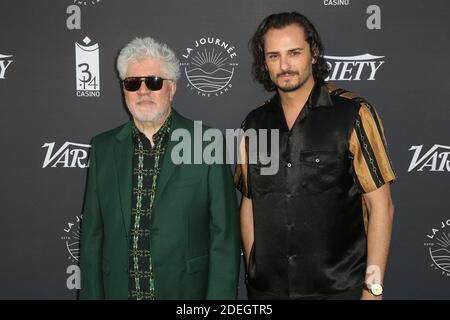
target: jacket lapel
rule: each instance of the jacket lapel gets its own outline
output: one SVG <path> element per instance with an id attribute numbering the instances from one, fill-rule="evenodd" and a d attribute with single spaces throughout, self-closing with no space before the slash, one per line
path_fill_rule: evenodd
<path id="1" fill-rule="evenodd" d="M 131 120 L 116 136 L 117 141 L 114 148 L 114 152 L 120 199 L 121 206 L 124 224 L 125 229 L 127 233 L 127 240 L 129 240 L 130 227 L 131 223 L 132 171 L 132 156 L 133 148 L 131 132 Z M 162 194 L 168 182 L 172 176 L 176 167 L 171 158 L 171 152 L 178 141 L 172 141 L 169 135 L 168 142 L 163 158 L 161 166 L 161 171 L 158 180 L 154 203 L 153 207 L 157 206 L 158 201 Z M 182 117 L 172 108 L 172 123 L 170 129 L 170 135 L 175 130 L 182 127 Z"/>
<path id="2" fill-rule="evenodd" d="M 117 140 L 114 149 L 116 168 L 121 206 L 124 224 L 128 240 L 130 231 L 131 217 L 132 173 L 132 152 L 131 122 L 128 122 L 116 136 Z"/>

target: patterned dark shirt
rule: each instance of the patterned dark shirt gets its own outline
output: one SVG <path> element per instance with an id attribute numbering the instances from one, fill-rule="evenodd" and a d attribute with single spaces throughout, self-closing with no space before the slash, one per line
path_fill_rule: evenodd
<path id="1" fill-rule="evenodd" d="M 171 116 L 169 116 L 153 138 L 154 145 L 152 146 L 148 138 L 133 125 L 133 160 L 132 199 L 131 238 L 129 260 L 129 300 L 152 300 L 156 299 L 155 292 L 155 288 L 150 246 L 150 228 L 152 213 L 152 208 L 162 161 L 170 130 Z"/>

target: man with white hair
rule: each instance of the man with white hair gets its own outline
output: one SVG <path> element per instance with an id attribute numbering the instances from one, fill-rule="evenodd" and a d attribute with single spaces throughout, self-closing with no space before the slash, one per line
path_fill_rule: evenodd
<path id="1" fill-rule="evenodd" d="M 194 137 L 194 122 L 183 117 L 171 107 L 180 73 L 179 62 L 172 50 L 149 37 L 134 39 L 121 50 L 117 60 L 117 67 L 122 83 L 124 97 L 131 117 L 130 122 L 93 138 L 90 159 L 90 166 L 84 206 L 81 234 L 81 299 L 131 299 L 135 300 L 172 299 L 232 299 L 236 298 L 240 256 L 239 223 L 237 202 L 233 186 L 231 170 L 227 164 L 174 164 L 170 156 L 175 144 L 170 134 L 177 129 L 185 129 Z"/>

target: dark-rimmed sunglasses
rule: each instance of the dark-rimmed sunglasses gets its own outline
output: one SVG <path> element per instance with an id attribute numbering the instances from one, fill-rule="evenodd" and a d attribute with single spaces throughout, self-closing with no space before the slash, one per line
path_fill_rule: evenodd
<path id="1" fill-rule="evenodd" d="M 170 80 L 172 79 L 167 79 L 157 76 L 148 76 L 144 77 L 128 77 L 126 78 L 122 81 L 124 86 L 127 91 L 129 91 L 133 92 L 139 90 L 143 81 L 144 81 L 146 86 L 149 90 L 156 91 L 160 90 L 162 88 L 164 79 L 165 80 Z"/>

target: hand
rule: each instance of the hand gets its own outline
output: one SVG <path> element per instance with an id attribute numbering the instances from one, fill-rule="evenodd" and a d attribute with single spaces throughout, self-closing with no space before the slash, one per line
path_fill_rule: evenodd
<path id="1" fill-rule="evenodd" d="M 362 294 L 360 300 L 383 300 L 382 295 L 380 296 L 375 296 L 371 294 L 371 293 L 366 290 L 362 290 Z"/>

